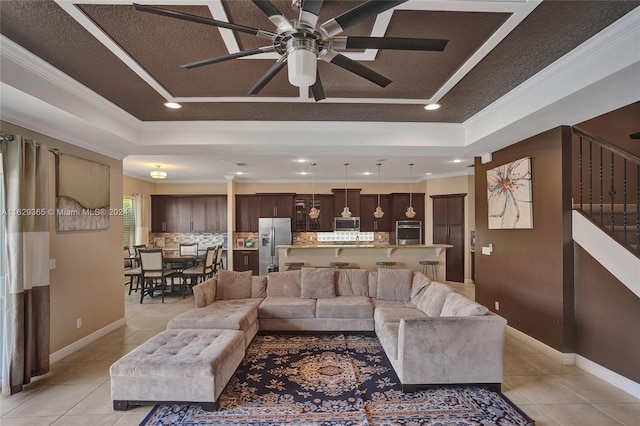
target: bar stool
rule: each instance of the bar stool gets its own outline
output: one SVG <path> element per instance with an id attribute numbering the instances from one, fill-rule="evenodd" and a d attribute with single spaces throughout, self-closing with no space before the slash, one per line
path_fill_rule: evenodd
<path id="1" fill-rule="evenodd" d="M 438 261 L 426 260 L 422 260 L 424 261 L 419 261 L 419 264 L 422 265 L 422 273 L 426 275 L 429 268 L 430 267 L 432 272 L 433 278 L 433 279 L 437 281 L 438 280 L 437 273 L 437 266 L 439 263 Z"/>
<path id="2" fill-rule="evenodd" d="M 304 262 L 287 262 L 283 264 L 287 267 L 286 271 L 291 270 L 299 270 L 304 266 Z"/>
<path id="3" fill-rule="evenodd" d="M 386 261 L 380 261 L 376 263 L 377 267 L 383 269 L 393 269 L 393 268 L 396 264 L 396 262 Z"/>
<path id="4" fill-rule="evenodd" d="M 349 266 L 349 263 L 343 262 L 330 262 L 329 265 L 330 267 L 339 269 L 343 269 Z"/>

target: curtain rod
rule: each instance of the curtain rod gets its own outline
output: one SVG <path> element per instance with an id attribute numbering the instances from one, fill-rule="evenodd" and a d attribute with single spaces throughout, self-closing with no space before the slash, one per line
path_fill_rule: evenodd
<path id="1" fill-rule="evenodd" d="M 14 135 L 9 134 L 2 132 L 0 132 L 0 141 L 5 140 L 12 141 L 15 139 Z M 58 148 L 50 148 L 47 150 L 57 156 L 62 154 L 59 150 Z M 36 142 L 36 146 L 38 147 L 42 146 L 40 144 Z"/>

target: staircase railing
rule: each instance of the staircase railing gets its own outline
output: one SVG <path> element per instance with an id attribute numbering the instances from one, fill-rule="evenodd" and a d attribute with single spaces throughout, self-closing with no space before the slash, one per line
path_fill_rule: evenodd
<path id="1" fill-rule="evenodd" d="M 640 157 L 599 137 L 590 134 L 573 126 L 572 131 L 577 138 L 577 165 L 578 181 L 577 194 L 574 194 L 574 208 L 579 210 L 589 219 L 639 258 L 640 256 Z"/>

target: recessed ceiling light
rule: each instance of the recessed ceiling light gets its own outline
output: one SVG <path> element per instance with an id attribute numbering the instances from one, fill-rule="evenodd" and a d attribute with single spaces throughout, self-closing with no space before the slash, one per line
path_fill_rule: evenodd
<path id="1" fill-rule="evenodd" d="M 301 175 L 307 175 L 308 173 L 303 171 L 298 173 Z"/>
<path id="2" fill-rule="evenodd" d="M 433 104 L 428 104 L 424 106 L 424 109 L 427 110 L 431 111 L 432 110 L 436 110 L 440 108 L 441 106 L 440 104 L 436 103 L 431 103 Z"/>
<path id="3" fill-rule="evenodd" d="M 307 161 L 308 160 L 306 160 L 302 158 L 300 159 L 295 160 L 300 163 L 303 163 Z"/>
<path id="4" fill-rule="evenodd" d="M 370 175 L 373 173 L 366 171 L 368 172 L 363 172 L 363 175 Z"/>
<path id="5" fill-rule="evenodd" d="M 238 175 L 242 175 L 245 173 L 243 172 L 239 171 L 234 174 Z"/>
<path id="6" fill-rule="evenodd" d="M 429 176 L 433 174 L 431 172 L 427 172 L 426 175 Z"/>
<path id="7" fill-rule="evenodd" d="M 182 108 L 182 105 L 178 103 L 172 102 L 166 102 L 165 101 L 164 106 L 171 109 L 178 109 Z"/>
<path id="8" fill-rule="evenodd" d="M 460 159 L 455 159 L 451 162 L 456 163 L 460 163 L 463 161 Z"/>

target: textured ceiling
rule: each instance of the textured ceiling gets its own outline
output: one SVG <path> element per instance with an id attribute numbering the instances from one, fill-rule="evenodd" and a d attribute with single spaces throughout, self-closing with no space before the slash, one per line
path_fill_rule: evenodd
<path id="1" fill-rule="evenodd" d="M 27 94 L 23 109 L 1 104 L 4 121 L 10 114 L 26 127 L 117 158 L 124 158 L 124 173 L 146 179 L 153 164 L 162 164 L 170 173 L 171 181 L 214 181 L 239 171 L 235 163 L 244 163 L 247 179 L 295 180 L 304 167 L 294 162 L 301 157 L 317 162 L 317 179 L 335 179 L 344 173 L 342 164 L 349 160 L 354 177 L 373 170 L 378 159 L 384 158 L 383 181 L 407 181 L 407 163 L 416 163 L 415 176 L 464 174 L 475 156 L 503 147 L 504 134 L 490 140 L 486 135 L 503 131 L 504 119 L 488 113 L 523 83 L 528 83 L 550 65 L 557 70 L 569 54 L 640 5 L 640 1 L 411 0 L 386 13 L 349 28 L 344 34 L 449 39 L 444 52 L 356 51 L 350 57 L 393 80 L 385 89 L 333 65 L 320 61 L 318 66 L 327 99 L 317 102 L 289 84 L 285 68 L 255 97 L 246 93 L 275 61 L 275 56 L 243 58 L 191 70 L 181 69 L 182 64 L 268 44 L 268 40 L 247 35 L 221 31 L 217 28 L 139 12 L 126 0 L 1 0 L 0 5 L 0 33 L 111 103 L 106 109 L 100 99 L 89 99 L 88 104 L 99 107 L 86 115 L 77 99 L 60 107 L 56 90 L 67 90 L 85 101 L 91 97 L 69 84 L 44 93 L 37 79 L 24 84 L 21 73 L 9 73 L 1 79 L 18 91 L 4 90 L 1 100 L 14 99 L 13 94 Z M 250 0 L 139 0 L 147 4 L 273 31 L 275 27 Z M 360 1 L 325 1 L 319 23 L 363 3 Z M 475 140 L 466 140 L 469 121 L 478 124 L 478 115 L 490 122 Z M 271 1 L 290 20 L 297 16 L 289 0 Z M 528 121 L 524 133 L 530 135 L 546 130 L 544 120 Z M 172 111 L 162 105 L 167 100 L 178 100 L 184 107 Z M 423 105 L 433 100 L 443 105 L 438 111 L 424 111 Z M 47 108 L 30 108 L 33 100 L 48 103 Z M 555 125 L 575 123 L 596 116 L 592 114 L 577 121 L 554 121 Z"/>

